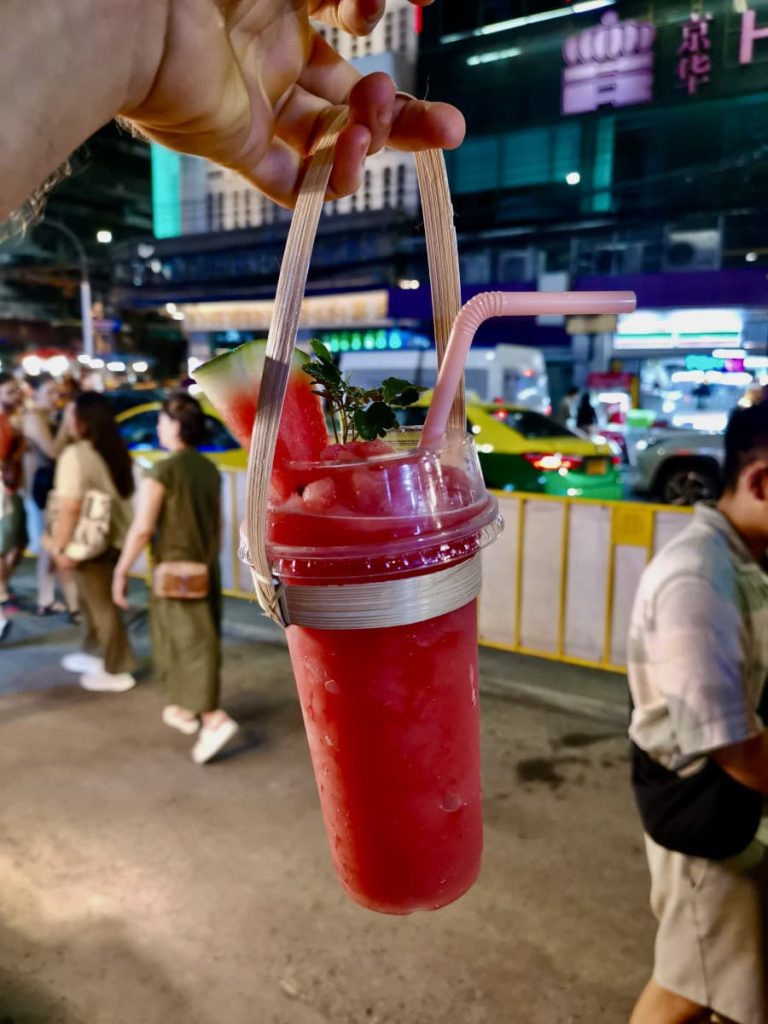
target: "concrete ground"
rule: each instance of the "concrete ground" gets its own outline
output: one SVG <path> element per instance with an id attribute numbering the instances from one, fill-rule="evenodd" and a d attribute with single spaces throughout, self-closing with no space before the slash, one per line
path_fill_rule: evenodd
<path id="1" fill-rule="evenodd" d="M 335 881 L 327 851 L 307 749 L 285 649 L 268 627 L 246 640 L 256 609 L 229 604 L 224 678 L 225 705 L 243 725 L 241 736 L 221 759 L 202 769 L 188 759 L 189 740 L 160 723 L 161 696 L 148 680 L 126 695 L 84 693 L 56 663 L 76 643 L 76 632 L 62 620 L 20 617 L 0 654 L 0 1024 L 505 1024 L 587 1024 L 624 1021 L 649 971 L 653 936 L 646 870 L 628 784 L 622 682 L 618 677 L 573 673 L 489 651 L 482 656 L 486 853 L 480 881 L 461 901 L 438 912 L 397 919 L 371 914 L 348 900 Z M 146 617 L 136 614 L 131 631 L 140 653 L 146 654 Z M 32 584 L 26 572 L 18 583 L 23 596 Z M 560 707 L 536 702 L 537 690 Z"/>

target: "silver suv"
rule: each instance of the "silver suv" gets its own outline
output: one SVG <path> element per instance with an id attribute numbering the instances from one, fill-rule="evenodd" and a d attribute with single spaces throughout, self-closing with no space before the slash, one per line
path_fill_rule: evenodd
<path id="1" fill-rule="evenodd" d="M 712 432 L 675 430 L 651 435 L 638 441 L 630 449 L 630 479 L 633 490 L 640 494 L 651 496 L 664 503 L 676 505 L 693 505 L 698 501 L 718 498 L 722 484 L 722 467 L 724 459 L 724 434 Z"/>

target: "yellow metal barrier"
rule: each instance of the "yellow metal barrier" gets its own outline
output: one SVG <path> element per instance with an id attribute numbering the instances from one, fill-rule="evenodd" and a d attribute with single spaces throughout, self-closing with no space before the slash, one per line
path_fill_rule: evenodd
<path id="1" fill-rule="evenodd" d="M 659 548 L 684 526 L 691 511 L 667 506 L 629 502 L 594 501 L 537 494 L 496 492 L 508 529 L 485 555 L 484 583 L 479 612 L 480 643 L 498 649 L 615 672 L 624 672 L 625 639 L 632 602 L 641 570 Z M 577 552 L 585 542 L 592 546 L 592 552 Z M 531 592 L 538 592 L 538 600 L 531 602 Z"/>
<path id="2" fill-rule="evenodd" d="M 537 494 L 495 492 L 507 525 L 503 535 L 484 554 L 484 584 L 479 603 L 479 643 L 493 648 L 610 671 L 624 672 L 625 642 L 632 601 L 641 571 L 655 552 L 686 524 L 690 510 L 644 503 L 594 501 Z M 252 600 L 249 575 L 238 559 L 239 527 L 243 514 L 245 474 L 242 470 L 223 470 L 222 499 L 225 523 L 222 538 L 222 576 L 226 595 Z"/>

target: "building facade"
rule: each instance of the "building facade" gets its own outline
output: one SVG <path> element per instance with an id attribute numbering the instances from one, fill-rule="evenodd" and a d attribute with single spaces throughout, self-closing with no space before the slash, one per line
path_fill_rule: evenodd
<path id="1" fill-rule="evenodd" d="M 387 69 L 404 89 L 457 104 L 468 118 L 467 140 L 459 150 L 447 154 L 466 295 L 489 288 L 635 288 L 642 309 L 656 315 L 655 326 L 643 336 L 632 324 L 499 322 L 483 327 L 478 343 L 514 342 L 540 347 L 546 352 L 557 390 L 573 377 L 580 383 L 613 367 L 637 374 L 648 362 L 706 349 L 711 336 L 702 309 L 732 310 L 740 328 L 724 342 L 764 354 L 768 348 L 768 215 L 768 0 L 668 0 L 663 4 L 625 0 L 479 0 L 474 4 L 437 3 L 416 19 L 407 0 L 396 0 L 371 38 L 358 41 L 326 29 L 327 40 L 364 70 Z M 155 154 L 155 251 L 151 260 L 126 251 L 116 267 L 116 283 L 124 300 L 137 305 L 173 301 L 196 326 L 194 344 L 219 344 L 229 331 L 233 341 L 248 335 L 246 302 L 269 301 L 289 217 L 230 172 L 158 150 Z M 413 163 L 403 154 L 389 153 L 370 159 L 361 193 L 329 205 L 320 230 L 308 293 L 338 295 L 331 322 L 306 317 L 306 330 L 385 328 L 428 336 L 430 307 Z M 690 329 L 661 330 L 662 313 L 689 310 Z M 367 291 L 387 292 L 386 309 L 377 302 L 348 305 L 340 296 Z M 376 321 L 361 324 L 355 317 L 357 308 L 378 309 Z M 263 334 L 262 307 L 253 323 L 253 330 Z"/>

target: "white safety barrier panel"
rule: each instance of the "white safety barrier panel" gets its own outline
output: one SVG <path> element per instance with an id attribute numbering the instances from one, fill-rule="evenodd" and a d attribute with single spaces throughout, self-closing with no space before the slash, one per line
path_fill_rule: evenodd
<path id="1" fill-rule="evenodd" d="M 689 510 L 629 502 L 602 502 L 535 495 L 499 493 L 499 502 L 507 526 L 503 535 L 484 555 L 483 589 L 480 600 L 480 642 L 502 649 L 590 666 L 621 671 L 626 663 L 626 637 L 633 600 L 641 573 L 652 555 L 688 523 Z"/>

